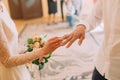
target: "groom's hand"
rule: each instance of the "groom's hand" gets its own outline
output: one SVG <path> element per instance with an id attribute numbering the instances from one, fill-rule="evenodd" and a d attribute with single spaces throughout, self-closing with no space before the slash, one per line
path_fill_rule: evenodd
<path id="1" fill-rule="evenodd" d="M 63 46 L 67 44 L 67 46 L 65 47 L 69 48 L 73 43 L 75 41 L 78 39 L 79 39 L 78 45 L 79 44 L 80 46 L 85 37 L 85 31 L 86 27 L 84 25 L 80 24 L 81 25 L 78 25 L 76 29 L 70 34 L 65 35 L 62 37 L 63 41 L 62 46 L 63 44 Z"/>

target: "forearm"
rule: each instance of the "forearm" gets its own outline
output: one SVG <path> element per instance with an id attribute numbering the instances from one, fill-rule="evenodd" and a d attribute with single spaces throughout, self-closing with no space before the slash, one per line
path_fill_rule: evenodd
<path id="1" fill-rule="evenodd" d="M 3 63 L 5 67 L 12 67 L 20 65 L 22 65 L 29 62 L 39 58 L 39 57 L 43 56 L 43 51 L 37 50 L 35 51 L 23 54 L 21 54 L 14 56 L 9 57 L 7 58 L 6 56 L 6 59 L 2 60 L 2 64 Z"/>

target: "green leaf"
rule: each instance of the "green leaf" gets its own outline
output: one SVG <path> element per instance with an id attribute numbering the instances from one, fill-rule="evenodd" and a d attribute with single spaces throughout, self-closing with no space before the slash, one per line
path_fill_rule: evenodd
<path id="1" fill-rule="evenodd" d="M 48 54 L 49 55 L 45 58 L 48 59 L 50 58 L 52 53 Z"/>
<path id="2" fill-rule="evenodd" d="M 44 63 L 40 63 L 39 66 L 39 70 L 43 69 L 44 65 Z"/>
<path id="3" fill-rule="evenodd" d="M 31 45 L 27 45 L 28 49 L 30 46 Z"/>
<path id="4" fill-rule="evenodd" d="M 33 51 L 33 48 L 30 47 L 26 50 L 29 52 Z"/>
<path id="5" fill-rule="evenodd" d="M 45 57 L 45 63 L 49 62 L 48 61 L 47 57 L 46 59 Z"/>
<path id="6" fill-rule="evenodd" d="M 29 38 L 27 41 L 28 44 L 33 44 L 34 42 L 32 38 Z"/>
<path id="7" fill-rule="evenodd" d="M 40 37 L 39 40 L 40 41 L 43 39 Z"/>
<path id="8" fill-rule="evenodd" d="M 42 38 L 46 38 L 47 37 L 47 33 L 46 35 Z"/>
<path id="9" fill-rule="evenodd" d="M 39 65 L 39 59 L 35 59 L 37 60 L 33 60 L 32 63 L 38 65 Z"/>
<path id="10" fill-rule="evenodd" d="M 26 66 L 27 69 L 30 69 L 28 68 L 30 67 Z"/>

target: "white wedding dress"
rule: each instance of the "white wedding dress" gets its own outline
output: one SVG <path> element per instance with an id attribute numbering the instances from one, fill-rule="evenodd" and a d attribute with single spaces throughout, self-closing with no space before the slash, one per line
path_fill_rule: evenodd
<path id="1" fill-rule="evenodd" d="M 0 62 L 0 80 L 30 80 L 30 76 L 28 71 L 25 66 L 20 66 L 12 68 L 5 68 Z"/>
<path id="2" fill-rule="evenodd" d="M 1 49 L 5 49 L 3 48 L 4 46 L 1 47 L 1 44 L 5 44 L 4 43 L 7 45 L 10 45 L 10 50 L 12 54 L 9 54 L 13 56 L 18 54 L 18 36 L 17 31 L 15 27 L 14 23 L 7 12 L 5 7 L 3 3 L 1 2 L 0 1 L 0 6 L 1 4 L 3 9 L 4 10 L 0 11 L 0 38 L 4 36 L 5 35 L 1 36 L 2 31 L 3 29 L 8 37 L 7 39 L 9 40 L 8 43 L 8 44 L 4 42 L 3 43 L 1 38 L 0 40 L 0 80 L 30 80 L 30 76 L 29 72 L 25 66 L 23 65 L 12 67 L 8 67 L 10 68 L 5 67 L 2 63 L 3 60 L 3 63 L 5 59 L 3 55 L 5 54 L 2 52 L 1 53 Z M 14 60 L 14 63 L 11 62 L 9 65 L 13 65 L 16 64 Z M 3 25 L 2 23 L 3 21 L 6 26 L 1 26 Z M 1 28 L 3 27 L 4 29 Z M 16 60 L 18 60 L 17 58 Z"/>

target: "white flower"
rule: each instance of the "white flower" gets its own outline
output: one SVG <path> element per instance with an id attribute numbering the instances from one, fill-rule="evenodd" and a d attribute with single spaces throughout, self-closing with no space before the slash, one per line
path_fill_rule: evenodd
<path id="1" fill-rule="evenodd" d="M 39 48 L 40 47 L 40 43 L 39 42 L 35 42 L 34 45 L 35 48 Z"/>

